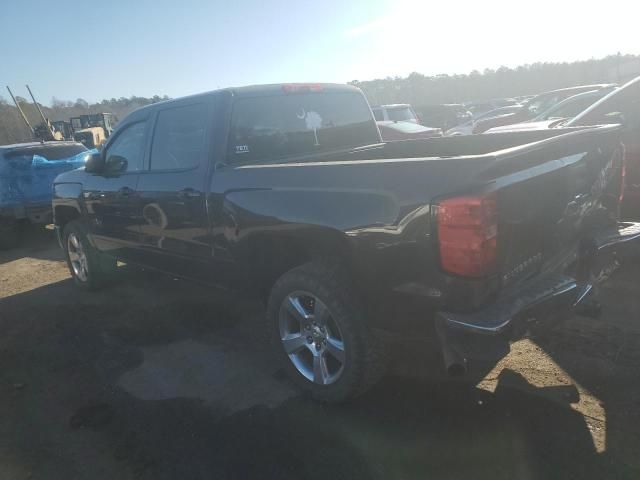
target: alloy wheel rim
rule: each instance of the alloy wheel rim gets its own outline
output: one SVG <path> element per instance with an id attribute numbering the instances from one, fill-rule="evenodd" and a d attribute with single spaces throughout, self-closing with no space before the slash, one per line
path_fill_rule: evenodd
<path id="1" fill-rule="evenodd" d="M 82 244 L 78 237 L 75 233 L 70 233 L 67 239 L 67 247 L 69 258 L 74 275 L 83 282 L 87 281 L 89 273 L 87 257 Z"/>
<path id="2" fill-rule="evenodd" d="M 286 354 L 298 372 L 308 380 L 319 385 L 329 385 L 336 382 L 344 371 L 346 352 L 343 337 L 338 325 L 328 308 L 318 297 L 308 292 L 296 291 L 286 296 L 281 305 L 279 313 L 279 330 L 281 342 Z"/>

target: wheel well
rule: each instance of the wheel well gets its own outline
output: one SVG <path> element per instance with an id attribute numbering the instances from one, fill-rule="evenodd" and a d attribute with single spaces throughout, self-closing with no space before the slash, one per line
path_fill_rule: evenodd
<path id="1" fill-rule="evenodd" d="M 63 228 L 71 221 L 76 219 L 80 217 L 79 211 L 75 208 L 70 206 L 63 206 L 56 206 L 54 210 L 54 222 L 57 227 Z"/>
<path id="2" fill-rule="evenodd" d="M 327 262 L 337 262 L 353 274 L 354 262 L 348 240 L 340 233 L 314 232 L 301 235 L 260 235 L 250 240 L 248 245 L 249 253 L 248 275 L 254 288 L 256 288 L 261 298 L 266 299 L 277 279 L 288 271 L 296 267 L 312 261 Z"/>

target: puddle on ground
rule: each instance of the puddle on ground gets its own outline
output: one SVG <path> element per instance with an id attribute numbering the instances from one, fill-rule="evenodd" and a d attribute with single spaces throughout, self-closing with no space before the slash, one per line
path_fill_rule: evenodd
<path id="1" fill-rule="evenodd" d="M 170 344 L 146 347 L 142 348 L 144 360 L 138 367 L 123 374 L 118 381 L 118 385 L 132 395 L 141 400 L 163 400 L 179 398 L 199 399 L 223 409 L 229 413 L 243 410 L 259 405 L 273 407 L 298 394 L 293 388 L 275 379 L 273 370 L 251 358 L 246 352 L 234 352 L 221 345 L 210 345 L 191 340 L 186 340 Z"/>

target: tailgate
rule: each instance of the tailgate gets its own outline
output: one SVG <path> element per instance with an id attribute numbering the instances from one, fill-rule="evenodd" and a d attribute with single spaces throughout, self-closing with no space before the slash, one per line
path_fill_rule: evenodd
<path id="1" fill-rule="evenodd" d="M 622 173 L 622 151 L 617 127 L 603 127 L 594 129 L 575 131 L 521 148 L 517 148 L 496 153 L 497 161 L 482 175 L 492 178 L 497 188 L 499 210 L 498 231 L 498 265 L 502 287 L 512 286 L 544 269 L 556 269 L 561 264 L 568 263 L 575 259 L 581 239 L 595 217 L 603 217 L 617 208 Z"/>

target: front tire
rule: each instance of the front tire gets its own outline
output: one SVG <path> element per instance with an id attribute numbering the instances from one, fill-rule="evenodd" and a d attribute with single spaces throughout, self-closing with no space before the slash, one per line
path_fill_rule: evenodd
<path id="1" fill-rule="evenodd" d="M 75 284 L 79 287 L 86 290 L 96 290 L 104 286 L 113 276 L 117 268 L 117 263 L 116 259 L 101 253 L 94 248 L 90 243 L 87 237 L 85 229 L 81 223 L 76 221 L 72 221 L 67 224 L 63 231 L 63 243 L 66 261 Z"/>
<path id="2" fill-rule="evenodd" d="M 384 373 L 384 364 L 379 342 L 365 321 L 363 307 L 346 273 L 341 268 L 313 262 L 293 269 L 283 275 L 272 288 L 268 304 L 267 316 L 277 354 L 290 378 L 306 393 L 316 400 L 327 402 L 341 402 L 363 393 L 379 380 Z"/>

